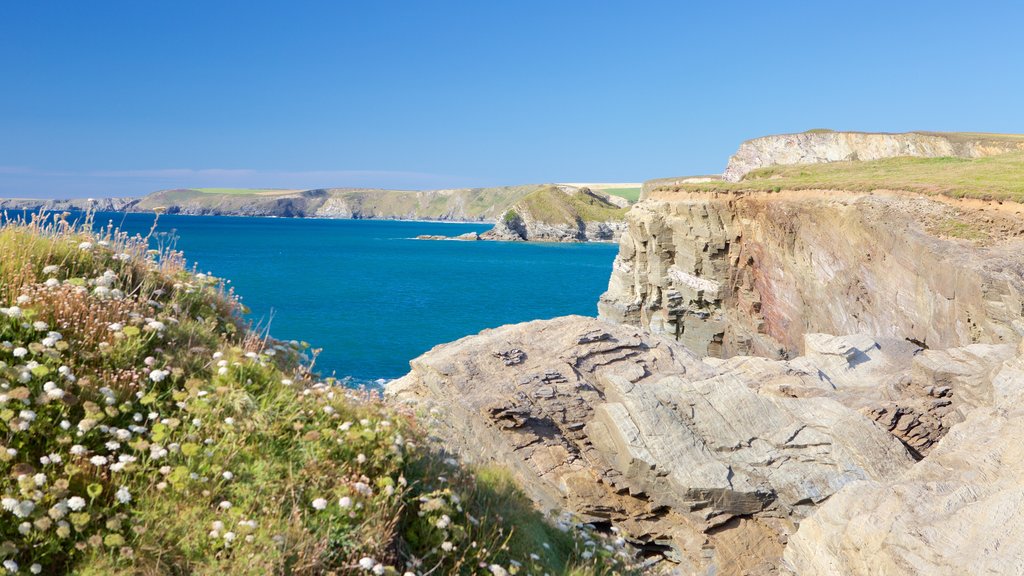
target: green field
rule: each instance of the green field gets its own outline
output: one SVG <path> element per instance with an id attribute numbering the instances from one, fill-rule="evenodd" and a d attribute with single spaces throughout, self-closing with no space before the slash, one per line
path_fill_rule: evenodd
<path id="1" fill-rule="evenodd" d="M 247 195 L 262 195 L 284 193 L 289 193 L 297 191 L 289 189 L 259 189 L 237 188 L 194 188 L 193 190 L 207 194 Z"/>
<path id="2" fill-rule="evenodd" d="M 660 190 L 703 191 L 735 191 L 758 190 L 768 191 L 822 189 L 865 191 L 884 189 L 943 195 L 951 197 L 1024 202 L 1024 153 L 1015 152 L 996 156 L 970 159 L 958 158 L 921 158 L 903 157 L 863 162 L 840 162 L 808 165 L 776 166 L 753 171 L 740 182 L 733 183 L 721 181 L 689 184 L 666 183 Z"/>
<path id="3" fill-rule="evenodd" d="M 601 190 L 603 192 L 612 195 L 624 198 L 634 203 L 638 201 L 641 193 L 641 187 L 631 187 L 629 188 L 609 188 Z"/>

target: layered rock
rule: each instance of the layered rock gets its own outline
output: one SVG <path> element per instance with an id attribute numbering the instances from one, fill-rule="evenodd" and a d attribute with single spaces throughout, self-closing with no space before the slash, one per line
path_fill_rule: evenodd
<path id="1" fill-rule="evenodd" d="M 998 228 L 1002 221 L 1020 224 L 1021 218 L 996 207 L 960 205 L 934 198 L 881 192 L 867 193 L 820 191 L 721 194 L 653 191 L 627 214 L 628 232 L 623 236 L 608 288 L 598 306 L 602 317 L 674 337 L 700 355 L 725 356 L 751 354 L 777 358 L 799 355 L 805 332 L 841 334 L 866 333 L 877 337 L 907 339 L 931 348 L 952 348 L 977 343 L 1016 343 L 1024 332 L 1024 238 L 998 236 L 987 244 L 945 237 L 935 231 L 937 224 L 953 221 Z"/>
<path id="2" fill-rule="evenodd" d="M 1004 363 L 992 382 L 992 405 L 971 411 L 963 422 L 954 426 L 927 458 L 893 480 L 850 483 L 801 524 L 785 550 L 785 568 L 794 574 L 839 575 L 1024 574 L 1024 344 L 1019 356 Z"/>
<path id="3" fill-rule="evenodd" d="M 743 142 L 729 161 L 723 177 L 727 181 L 738 182 L 750 171 L 769 166 L 803 164 L 843 161 L 866 161 L 903 156 L 926 157 L 952 157 L 975 158 L 1024 150 L 1024 137 L 996 134 L 914 132 L 894 134 L 882 133 L 842 132 L 821 130 L 795 134 L 775 135 L 758 138 Z"/>
<path id="4" fill-rule="evenodd" d="M 513 468 L 525 488 L 545 509 L 570 510 L 591 521 L 615 524 L 648 554 L 662 554 L 680 564 L 684 572 L 714 569 L 724 573 L 772 573 L 778 565 L 785 539 L 798 521 L 848 483 L 868 479 L 882 481 L 896 477 L 914 463 L 911 453 L 896 438 L 874 423 L 864 408 L 885 400 L 902 398 L 898 383 L 910 376 L 911 362 L 918 348 L 903 341 L 883 345 L 865 338 L 829 340 L 822 335 L 811 348 L 824 350 L 790 362 L 745 358 L 703 362 L 673 340 L 630 328 L 580 316 L 502 327 L 438 347 L 412 362 L 412 373 L 388 386 L 387 393 L 437 415 L 438 437 L 469 460 L 495 460 Z"/>

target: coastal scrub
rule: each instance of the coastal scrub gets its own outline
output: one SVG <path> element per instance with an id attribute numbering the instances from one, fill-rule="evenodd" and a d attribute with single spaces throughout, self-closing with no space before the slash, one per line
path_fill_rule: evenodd
<path id="1" fill-rule="evenodd" d="M 601 536 L 567 519 L 553 523 L 536 511 L 500 469 L 471 469 L 436 451 L 412 416 L 395 412 L 370 391 L 349 389 L 309 372 L 305 345 L 275 340 L 249 326 L 237 299 L 219 279 L 190 270 L 180 252 L 150 249 L 149 237 L 129 236 L 111 226 L 72 223 L 67 216 L 36 215 L 30 222 L 8 220 L 0 229 L 0 574 L 282 574 L 619 573 L 627 570 L 624 540 L 616 534 Z"/>

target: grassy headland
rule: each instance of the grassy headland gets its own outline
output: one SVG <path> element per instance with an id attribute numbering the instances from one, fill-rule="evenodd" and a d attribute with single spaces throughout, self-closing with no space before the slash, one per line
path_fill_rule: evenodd
<path id="1" fill-rule="evenodd" d="M 538 573 L 612 573 L 620 570 L 620 549 L 580 532 L 556 528 L 537 513 L 500 468 L 469 469 L 433 450 L 414 416 L 395 412 L 371 393 L 343 388 L 310 374 L 304 345 L 275 341 L 245 323 L 242 307 L 217 279 L 189 271 L 180 252 L 149 250 L 147 238 L 129 237 L 108 225 L 97 234 L 59 218 L 6 224 L 0 230 L 0 562 L 9 572 L 57 574 L 365 574 Z"/>
<path id="2" fill-rule="evenodd" d="M 519 213 L 527 214 L 534 220 L 552 224 L 572 224 L 580 220 L 587 222 L 601 222 L 622 219 L 628 209 L 620 208 L 593 194 L 578 190 L 565 192 L 556 186 L 548 186 L 534 192 L 521 199 L 512 209 Z"/>
<path id="3" fill-rule="evenodd" d="M 980 158 L 927 158 L 901 157 L 870 161 L 859 161 L 768 167 L 750 172 L 741 181 L 732 183 L 719 180 L 695 183 L 679 183 L 669 179 L 653 181 L 648 184 L 649 190 L 712 191 L 764 191 L 826 189 L 857 191 L 867 191 L 883 189 L 942 195 L 958 198 L 1024 202 L 1024 153 L 1009 153 L 1000 155 Z"/>

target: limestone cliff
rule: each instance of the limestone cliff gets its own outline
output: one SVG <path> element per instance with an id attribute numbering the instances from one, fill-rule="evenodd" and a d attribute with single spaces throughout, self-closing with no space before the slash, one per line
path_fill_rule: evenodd
<path id="1" fill-rule="evenodd" d="M 741 144 L 738 151 L 731 157 L 723 176 L 726 181 L 736 182 L 753 170 L 769 166 L 803 164 L 844 161 L 866 161 L 903 156 L 936 158 L 945 157 L 977 158 L 1024 150 L 1024 136 L 992 134 L 919 132 L 891 134 L 884 133 L 838 132 L 826 130 L 817 130 L 797 134 L 775 135 L 752 139 Z"/>

